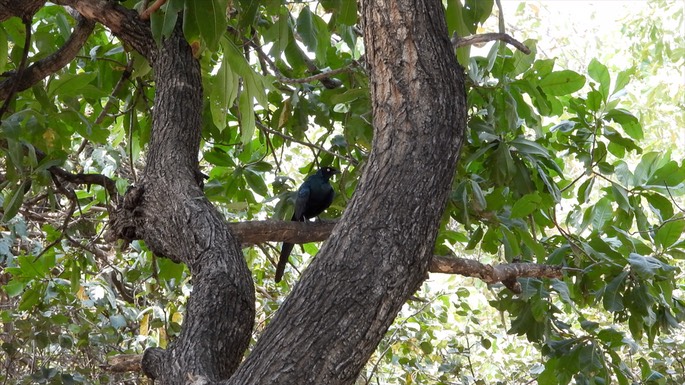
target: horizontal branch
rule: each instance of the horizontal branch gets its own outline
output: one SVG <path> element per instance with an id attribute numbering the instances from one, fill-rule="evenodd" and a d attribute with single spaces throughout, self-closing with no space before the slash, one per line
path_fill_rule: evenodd
<path id="1" fill-rule="evenodd" d="M 465 258 L 438 256 L 434 256 L 431 261 L 429 271 L 433 273 L 454 274 L 470 277 L 477 278 L 489 284 L 501 282 L 507 287 L 517 293 L 521 292 L 515 278 L 562 278 L 562 267 L 530 263 L 517 263 L 494 265 L 483 264 L 477 261 Z M 333 221 L 319 222 L 270 221 L 252 221 L 248 222 L 229 223 L 229 227 L 239 239 L 244 248 L 263 242 L 280 242 L 299 243 L 318 242 L 326 240 L 337 223 Z"/>
<path id="2" fill-rule="evenodd" d="M 87 186 L 94 185 L 99 185 L 105 188 L 111 197 L 116 197 L 118 194 L 114 180 L 104 175 L 100 174 L 72 173 L 68 172 L 61 168 L 55 166 L 51 166 L 49 171 L 59 177 L 71 183 L 87 185 Z"/>
<path id="3" fill-rule="evenodd" d="M 83 46 L 94 29 L 95 23 L 81 16 L 78 23 L 66 43 L 54 53 L 34 63 L 25 69 L 21 74 L 17 71 L 6 73 L 11 76 L 0 84 L 0 100 L 5 100 L 14 92 L 19 92 L 29 88 L 47 76 L 56 72 L 71 62 Z"/>
<path id="4" fill-rule="evenodd" d="M 74 8 L 78 12 L 87 19 L 101 23 L 106 27 L 118 38 L 132 47 L 151 62 L 155 62 L 157 53 L 156 45 L 152 36 L 149 22 L 140 19 L 137 11 L 125 7 L 119 4 L 119 2 L 106 0 L 54 0 L 53 3 Z"/>
<path id="5" fill-rule="evenodd" d="M 498 40 L 503 41 L 508 44 L 512 45 L 525 54 L 530 54 L 531 52 L 527 46 L 508 35 L 504 33 L 489 33 L 466 36 L 467 37 L 460 37 L 455 33 L 452 37 L 451 41 L 454 48 L 458 48 L 466 46 L 485 43 L 491 41 Z"/>

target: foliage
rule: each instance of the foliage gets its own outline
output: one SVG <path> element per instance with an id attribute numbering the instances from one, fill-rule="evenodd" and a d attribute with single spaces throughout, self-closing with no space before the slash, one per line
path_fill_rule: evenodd
<path id="1" fill-rule="evenodd" d="M 641 51 L 642 59 L 632 67 L 615 72 L 593 58 L 584 72 L 568 69 L 536 53 L 536 40 L 524 42 L 535 52 L 529 56 L 496 42 L 484 56 L 464 47 L 456 52 L 468 75 L 469 126 L 451 196 L 436 243 L 436 254 L 471 255 L 491 264 L 524 261 L 566 266 L 565 279 L 522 279 L 523 294 L 457 280 L 429 281 L 421 294 L 428 302 L 410 302 L 360 378 L 359 383 L 483 383 L 487 380 L 521 382 L 536 379 L 538 383 L 681 383 L 685 374 L 678 360 L 683 338 L 669 334 L 685 318 L 682 266 L 685 250 L 682 196 L 685 191 L 685 164 L 663 143 L 648 141 L 655 116 L 635 114 L 635 98 L 626 89 L 654 70 L 683 60 L 682 37 L 672 45 L 654 37 L 664 33 L 644 17 L 627 33 L 637 41 L 655 41 L 655 52 Z M 38 84 L 15 95 L 2 122 L 3 150 L 1 272 L 4 369 L 0 377 L 22 383 L 101 383 L 137 379 L 138 375 L 112 375 L 98 369 L 108 356 L 167 345 L 179 332 L 191 278 L 185 267 L 151 255 L 139 241 L 123 251 L 101 239 L 106 226 L 107 191 L 97 186 L 54 185 L 48 169 L 55 164 L 74 172 L 98 172 L 114 178 L 121 193 L 140 173 L 150 132 L 154 83 L 149 64 L 98 26 L 75 61 Z M 150 18 L 154 37 L 162 40 L 183 12 L 183 32 L 200 57 L 205 89 L 202 165 L 209 176 L 204 190 L 230 221 L 290 217 L 293 189 L 318 164 L 336 166 L 345 172 L 336 182 L 338 194 L 328 215 L 338 216 L 352 194 L 372 141 L 371 110 L 355 1 L 342 0 L 287 4 L 274 1 L 229 1 L 227 19 L 222 13 L 228 2 L 211 0 L 212 7 L 197 7 L 193 1 L 172 0 Z M 280 286 L 273 283 L 274 244 L 244 250 L 258 289 L 256 338 L 298 277 L 292 270 Z M 75 22 L 62 7 L 48 4 L 34 17 L 30 61 L 40 60 L 65 43 Z M 477 32 L 493 11 L 493 1 L 446 1 L 448 29 L 463 36 Z M 24 52 L 24 27 L 18 19 L 9 19 L 0 26 L 0 46 L 8 51 L 8 60 L 0 62 L 0 71 L 16 69 Z M 319 247 L 309 243 L 293 255 L 294 265 L 304 267 Z M 490 364 L 493 351 L 508 364 L 488 379 L 480 368 Z M 326 71 L 336 71 L 329 78 L 304 79 Z M 526 336 L 525 345 L 511 335 Z"/>

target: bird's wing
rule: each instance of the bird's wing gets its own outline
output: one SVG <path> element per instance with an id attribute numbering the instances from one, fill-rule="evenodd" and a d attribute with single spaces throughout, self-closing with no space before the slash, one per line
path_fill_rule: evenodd
<path id="1" fill-rule="evenodd" d="M 295 208 L 292 220 L 300 221 L 304 219 L 303 215 L 306 210 L 311 190 L 308 184 L 305 182 L 298 190 L 295 204 Z"/>

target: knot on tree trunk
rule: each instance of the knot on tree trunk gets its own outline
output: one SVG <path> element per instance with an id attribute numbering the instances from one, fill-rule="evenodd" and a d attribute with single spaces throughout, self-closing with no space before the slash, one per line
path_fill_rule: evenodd
<path id="1" fill-rule="evenodd" d="M 142 238 L 138 233 L 137 228 L 136 219 L 141 216 L 142 212 L 140 206 L 142 202 L 145 189 L 141 184 L 140 186 L 131 186 L 127 191 L 120 203 L 115 207 L 110 210 L 109 214 L 110 218 L 109 229 L 105 235 L 105 239 L 109 242 L 114 242 L 119 239 L 124 241 L 123 249 L 125 248 L 134 240 Z"/>

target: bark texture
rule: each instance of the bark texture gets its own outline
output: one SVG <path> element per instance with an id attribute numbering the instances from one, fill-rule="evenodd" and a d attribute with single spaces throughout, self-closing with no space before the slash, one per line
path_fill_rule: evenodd
<path id="1" fill-rule="evenodd" d="M 155 254 L 186 263 L 193 274 L 193 291 L 189 299 L 180 337 L 168 350 L 155 349 L 146 351 L 143 361 L 143 370 L 162 384 L 184 384 L 191 375 L 200 375 L 215 381 L 228 378 L 236 369 L 249 343 L 255 315 L 255 302 L 253 282 L 237 240 L 230 232 L 223 217 L 204 196 L 199 181 L 198 154 L 201 130 L 202 92 L 200 67 L 178 28 L 176 33 L 164 42 L 153 63 L 156 85 L 153 126 L 146 168 L 142 182 L 128 193 L 135 196 L 135 207 L 129 211 L 134 217 L 136 238 L 143 239 Z"/>
<path id="2" fill-rule="evenodd" d="M 201 175 L 198 166 L 198 154 L 201 135 L 202 89 L 200 68 L 181 32 L 179 23 L 176 31 L 158 47 L 153 40 L 148 22 L 141 20 L 136 12 L 107 0 L 56 0 L 59 4 L 71 6 L 87 19 L 102 23 L 124 42 L 149 59 L 155 73 L 156 89 L 152 130 L 146 167 L 141 182 L 128 191 L 119 210 L 109 218 L 117 236 L 126 240 L 142 239 L 156 255 L 188 264 L 193 276 L 193 291 L 189 299 L 180 337 L 167 350 L 150 349 L 145 352 L 141 365 L 143 371 L 160 384 L 185 384 L 188 379 L 200 375 L 214 382 L 228 378 L 237 368 L 250 341 L 255 315 L 254 285 L 238 241 L 231 233 L 223 217 L 205 198 L 200 185 Z"/>
<path id="3" fill-rule="evenodd" d="M 463 72 L 458 65 L 450 45 L 441 2 L 437 0 L 390 0 L 363 2 L 363 14 L 366 50 L 371 73 L 375 133 L 372 153 L 359 186 L 337 227 L 265 331 L 252 353 L 228 383 L 235 384 L 352 384 L 408 296 L 412 294 L 426 277 L 440 218 L 445 206 L 465 128 L 466 106 Z"/>

